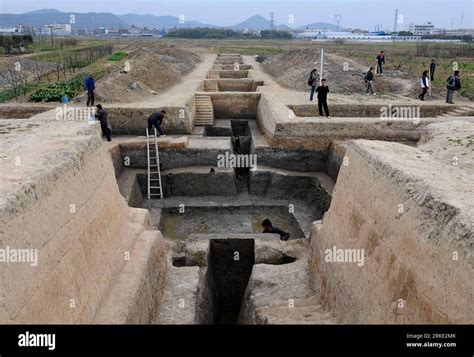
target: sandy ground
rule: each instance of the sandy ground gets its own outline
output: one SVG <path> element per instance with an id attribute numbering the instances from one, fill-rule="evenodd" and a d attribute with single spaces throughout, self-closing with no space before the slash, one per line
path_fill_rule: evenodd
<path id="1" fill-rule="evenodd" d="M 190 51 L 173 48 L 168 48 L 160 49 L 145 47 L 140 47 L 133 51 L 123 60 L 110 67 L 108 75 L 96 82 L 96 91 L 97 99 L 103 102 L 111 103 L 116 102 L 129 102 L 140 101 L 144 99 L 163 92 L 181 81 L 184 76 L 192 71 L 200 60 L 199 56 Z"/>

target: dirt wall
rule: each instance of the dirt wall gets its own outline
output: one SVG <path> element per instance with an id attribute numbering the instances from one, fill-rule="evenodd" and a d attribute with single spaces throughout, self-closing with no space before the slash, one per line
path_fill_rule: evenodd
<path id="1" fill-rule="evenodd" d="M 457 167 L 446 161 L 442 161 L 431 153 L 432 149 L 414 148 L 400 144 L 361 140 L 349 143 L 346 155 L 349 164 L 341 166 L 331 205 L 321 224 L 314 224 L 311 239 L 313 254 L 311 273 L 311 282 L 325 306 L 335 313 L 338 323 L 473 323 L 474 312 L 471 302 L 474 295 L 472 245 L 474 234 L 470 218 L 473 204 L 461 199 L 470 191 L 467 181 L 462 179 L 466 166 Z M 333 249 L 362 252 L 363 261 L 331 258 Z M 457 155 L 461 158 L 463 149 L 451 146 L 448 156 Z M 472 132 L 472 126 L 465 123 L 470 129 L 462 128 L 465 133 Z M 463 132 L 454 128 L 445 132 Z M 445 126 L 451 123 L 438 124 Z"/>

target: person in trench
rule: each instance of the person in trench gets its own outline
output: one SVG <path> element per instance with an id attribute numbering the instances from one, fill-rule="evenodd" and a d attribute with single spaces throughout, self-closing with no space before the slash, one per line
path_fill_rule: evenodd
<path id="1" fill-rule="evenodd" d="M 290 238 L 290 234 L 282 230 L 277 227 L 272 225 L 271 221 L 268 219 L 266 219 L 262 221 L 263 233 L 266 233 L 279 234 L 282 241 L 286 241 Z"/>

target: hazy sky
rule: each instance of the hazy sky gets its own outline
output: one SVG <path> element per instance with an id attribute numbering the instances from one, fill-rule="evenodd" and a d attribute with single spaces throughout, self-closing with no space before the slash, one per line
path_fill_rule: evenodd
<path id="1" fill-rule="evenodd" d="M 405 30 L 410 22 L 419 24 L 430 21 L 437 27 L 451 28 L 452 22 L 455 29 L 461 26 L 461 13 L 464 11 L 463 28 L 473 28 L 473 0 L 400 0 L 396 1 L 388 0 L 286 0 L 174 0 L 169 1 L 157 0 L 83 0 L 77 1 L 39 0 L 0 0 L 0 13 L 19 13 L 39 9 L 52 8 L 67 12 L 112 12 L 116 14 L 131 13 L 178 16 L 183 14 L 186 20 L 194 20 L 217 25 L 230 25 L 238 23 L 255 14 L 261 14 L 266 18 L 270 18 L 270 12 L 274 11 L 276 23 L 294 26 L 300 26 L 319 21 L 334 23 L 335 14 L 342 14 L 341 26 L 348 27 L 356 27 L 373 30 L 376 25 L 381 24 L 384 28 L 393 29 L 395 8 L 399 10 L 403 24 L 398 25 L 399 30 Z M 294 24 L 289 23 L 292 14 L 294 20 Z"/>

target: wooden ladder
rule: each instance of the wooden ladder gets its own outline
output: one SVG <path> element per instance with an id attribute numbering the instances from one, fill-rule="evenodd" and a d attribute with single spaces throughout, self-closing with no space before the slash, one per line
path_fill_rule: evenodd
<path id="1" fill-rule="evenodd" d="M 158 196 L 161 200 L 163 197 L 161 178 L 160 166 L 159 155 L 159 151 L 156 128 L 154 128 L 154 146 L 152 140 L 149 134 L 148 128 L 146 129 L 147 145 L 147 163 L 148 171 L 147 175 L 148 185 L 148 199 Z"/>

